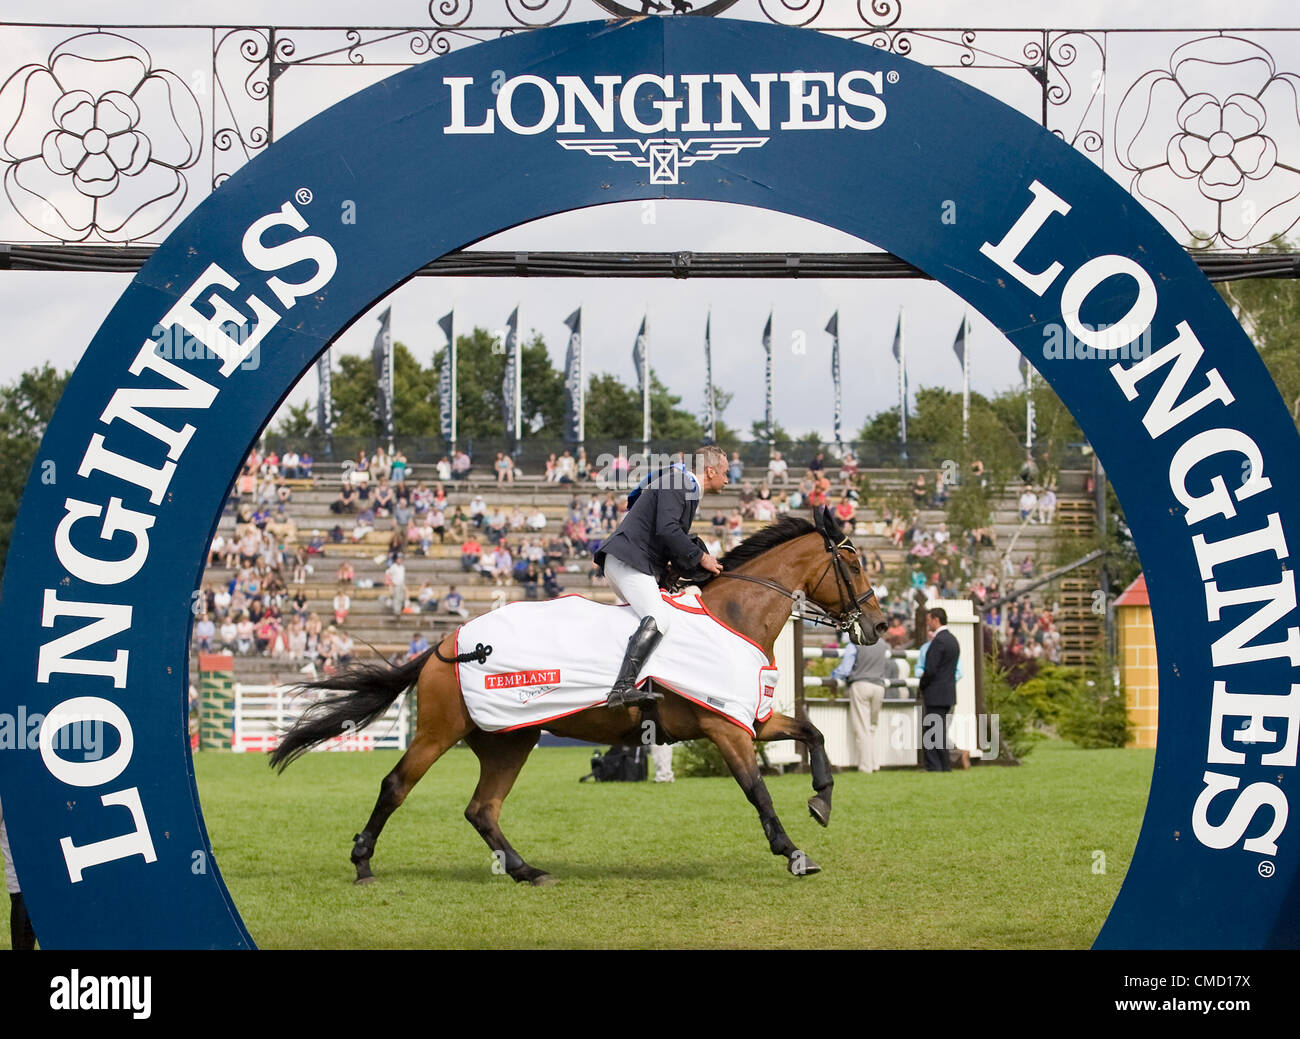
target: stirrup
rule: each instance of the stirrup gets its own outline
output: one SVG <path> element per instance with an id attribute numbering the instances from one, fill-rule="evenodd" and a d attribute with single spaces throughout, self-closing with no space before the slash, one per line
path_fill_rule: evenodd
<path id="1" fill-rule="evenodd" d="M 633 685 L 624 686 L 616 684 L 612 689 L 605 706 L 614 707 L 647 706 L 663 700 L 663 695 L 654 685 L 653 680 L 648 680 L 644 688 L 639 688 Z"/>

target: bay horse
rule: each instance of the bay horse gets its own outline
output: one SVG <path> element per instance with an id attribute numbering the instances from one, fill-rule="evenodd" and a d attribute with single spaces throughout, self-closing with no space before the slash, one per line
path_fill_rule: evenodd
<path id="1" fill-rule="evenodd" d="M 462 739 L 480 760 L 480 779 L 464 814 L 514 881 L 543 886 L 556 882 L 554 876 L 525 862 L 505 838 L 498 824 L 501 806 L 544 728 L 559 736 L 612 745 L 641 744 L 646 721 L 652 722 L 664 743 L 707 737 L 717 746 L 738 784 L 756 809 L 772 853 L 786 858 L 790 873 L 800 876 L 818 873 L 821 868 L 793 844 L 779 821 L 756 760 L 754 741 L 793 739 L 808 747 L 814 793 L 808 801 L 809 812 L 823 827 L 829 824 L 833 778 L 821 731 L 806 720 L 774 713 L 751 734 L 735 722 L 668 690 L 654 706 L 613 708 L 600 705 L 537 726 L 496 732 L 478 729 L 468 713 L 456 675 L 456 633 L 404 665 L 358 664 L 339 674 L 301 688 L 348 692 L 310 706 L 270 755 L 270 764 L 281 771 L 302 753 L 342 732 L 358 730 L 376 719 L 413 684 L 418 692 L 417 730 L 409 749 L 383 781 L 375 807 L 363 830 L 355 836 L 351 857 L 358 885 L 375 880 L 369 863 L 386 822 L 435 760 Z M 771 661 L 774 643 L 796 604 L 812 604 L 858 645 L 874 644 L 887 628 L 859 555 L 830 512 L 819 507 L 812 521 L 788 515 L 746 539 L 720 559 L 723 573 L 688 575 L 712 615 L 759 645 Z"/>

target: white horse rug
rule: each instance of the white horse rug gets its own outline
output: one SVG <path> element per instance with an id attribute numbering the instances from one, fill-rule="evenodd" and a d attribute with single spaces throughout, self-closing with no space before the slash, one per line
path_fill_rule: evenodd
<path id="1" fill-rule="evenodd" d="M 469 621 L 457 632 L 457 654 L 471 652 L 479 643 L 493 648 L 485 663 L 470 661 L 457 664 L 459 683 L 472 720 L 481 730 L 500 731 L 542 724 L 604 703 L 617 676 L 628 641 L 640 622 L 629 607 L 599 604 L 576 594 L 544 602 L 513 603 Z M 724 716 L 753 734 L 755 721 L 765 721 L 771 714 L 778 671 L 757 644 L 727 627 L 709 613 L 695 592 L 663 597 L 678 610 L 668 634 L 660 642 L 638 676 L 638 687 L 651 677 L 657 684 Z"/>

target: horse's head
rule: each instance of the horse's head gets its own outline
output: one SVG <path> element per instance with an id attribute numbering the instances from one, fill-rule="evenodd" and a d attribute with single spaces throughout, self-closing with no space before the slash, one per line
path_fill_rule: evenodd
<path id="1" fill-rule="evenodd" d="M 814 510 L 814 525 L 823 542 L 826 561 L 823 565 L 819 556 L 813 557 L 803 588 L 807 600 L 821 607 L 851 639 L 855 645 L 873 645 L 888 629 L 888 622 L 880 608 L 869 580 L 861 557 L 832 513 L 822 506 Z"/>

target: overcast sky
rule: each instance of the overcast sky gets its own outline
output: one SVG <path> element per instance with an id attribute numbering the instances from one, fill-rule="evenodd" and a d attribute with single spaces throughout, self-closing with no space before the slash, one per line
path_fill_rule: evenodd
<path id="1" fill-rule="evenodd" d="M 517 303 L 525 336 L 540 331 L 559 366 L 567 336 L 562 319 L 581 304 L 589 372 L 610 371 L 633 383 L 631 348 L 642 314 L 649 314 L 651 364 L 694 412 L 702 407 L 704 375 L 701 345 L 706 314 L 712 313 L 714 381 L 735 396 L 724 418 L 742 429 L 763 416 L 762 332 L 769 308 L 773 313 L 777 419 L 793 432 L 830 431 L 830 338 L 822 330 L 834 310 L 840 312 L 846 436 L 855 432 L 865 416 L 896 403 L 897 392 L 890 346 L 900 306 L 906 310 L 909 383 L 960 388 L 960 371 L 951 346 L 965 307 L 957 297 L 934 283 L 911 281 L 524 280 L 423 278 L 415 280 L 392 295 L 392 334 L 426 360 L 445 343 L 435 321 L 455 305 L 458 325 L 499 328 Z M 640 203 L 591 209 L 535 222 L 479 244 L 481 248 L 526 249 L 832 251 L 870 248 L 869 244 L 809 222 L 741 207 L 685 202 L 658 202 L 650 215 Z M 355 25 L 358 9 L 370 25 L 430 25 L 427 0 L 372 0 L 363 7 L 340 0 L 227 0 L 216 10 L 209 4 L 128 0 L 110 8 L 67 0 L 6 0 L 1 16 L 7 22 L 130 24 L 200 24 Z M 0 352 L 0 383 L 45 359 L 62 368 L 74 365 L 130 277 L 109 275 L 0 272 L 0 291 L 9 348 Z M 1047 4 L 1018 0 L 988 0 L 980 4 L 904 0 L 900 25 L 950 27 L 1098 27 L 1207 28 L 1227 19 L 1221 0 Z M 1018 384 L 1017 351 L 978 314 L 971 314 L 972 385 L 988 394 Z M 278 131 L 310 115 L 313 106 L 368 85 L 378 73 L 324 73 L 295 97 L 285 76 L 284 100 L 277 105 Z M 1290 3 L 1242 1 L 1230 6 L 1233 27 L 1300 27 L 1300 15 Z M 0 74 L 7 77 L 21 61 L 43 61 L 49 49 L 48 33 L 2 29 Z M 971 80 L 1020 108 L 1036 103 L 1033 85 L 1023 73 Z M 336 344 L 335 351 L 367 352 L 377 326 L 366 314 Z M 591 0 L 574 0 L 567 21 L 602 16 Z M 309 375 L 290 398 L 292 402 L 315 399 L 315 377 Z M 478 0 L 477 10 L 489 10 L 501 0 Z M 844 0 L 827 0 L 823 20 Z M 794 350 L 797 334 L 805 336 L 806 353 Z M 742 0 L 731 12 L 741 12 L 754 0 Z"/>

